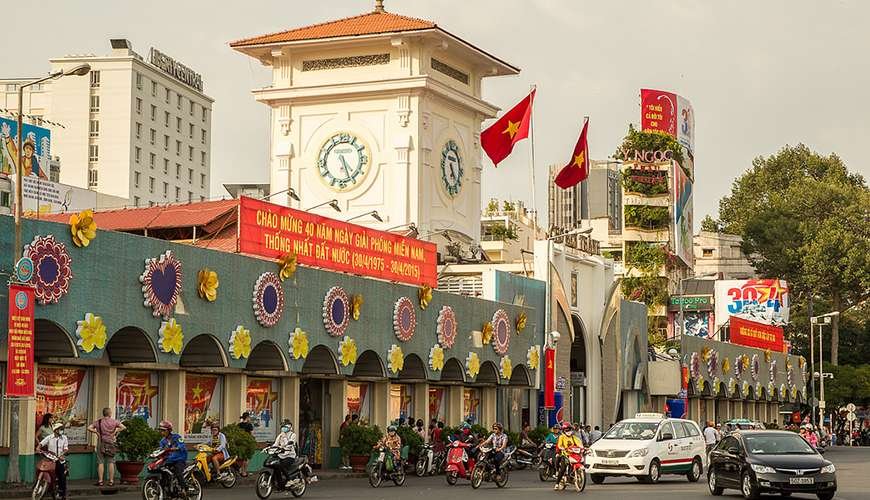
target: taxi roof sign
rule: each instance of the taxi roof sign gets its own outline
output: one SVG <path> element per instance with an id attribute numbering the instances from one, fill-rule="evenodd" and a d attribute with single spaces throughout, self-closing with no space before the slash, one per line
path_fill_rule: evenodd
<path id="1" fill-rule="evenodd" d="M 665 417 L 665 415 L 661 413 L 649 412 L 643 412 L 639 413 L 636 413 L 634 417 L 635 419 L 644 420 L 663 420 Z"/>

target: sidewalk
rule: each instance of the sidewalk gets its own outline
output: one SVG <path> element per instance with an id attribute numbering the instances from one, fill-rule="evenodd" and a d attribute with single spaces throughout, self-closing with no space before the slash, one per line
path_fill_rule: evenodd
<path id="1" fill-rule="evenodd" d="M 102 495 L 111 495 L 122 493 L 138 492 L 142 485 L 126 485 L 117 483 L 112 487 L 103 486 L 102 488 L 95 486 L 95 480 L 79 480 L 69 481 L 68 490 L 69 497 L 81 497 Z M 0 498 L 30 498 L 33 484 L 19 486 L 8 487 L 0 482 Z M 322 471 L 315 470 L 315 473 L 319 480 L 327 480 L 357 478 L 365 478 L 367 474 L 332 470 Z M 258 473 L 253 472 L 246 478 L 239 477 L 234 489 L 248 489 L 253 487 Z"/>

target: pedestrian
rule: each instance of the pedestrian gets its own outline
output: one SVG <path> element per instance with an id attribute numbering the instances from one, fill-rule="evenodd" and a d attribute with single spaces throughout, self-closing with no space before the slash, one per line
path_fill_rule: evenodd
<path id="1" fill-rule="evenodd" d="M 583 444 L 587 447 L 591 445 L 593 441 L 592 436 L 592 429 L 590 425 L 585 425 L 585 430 L 586 442 Z"/>
<path id="2" fill-rule="evenodd" d="M 42 417 L 41 421 L 37 429 L 36 434 L 36 439 L 37 445 L 44 439 L 49 436 L 53 434 L 52 428 L 53 414 L 49 413 L 45 413 Z"/>
<path id="3" fill-rule="evenodd" d="M 441 452 L 445 450 L 446 446 L 443 440 L 444 421 L 438 421 L 436 426 L 432 433 L 432 437 L 433 451 L 437 452 Z"/>
<path id="4" fill-rule="evenodd" d="M 68 439 L 65 433 L 64 423 L 58 422 L 52 426 L 52 434 L 43 439 L 38 446 L 37 450 L 41 452 L 47 452 L 56 456 L 55 465 L 55 479 L 57 482 L 57 496 L 61 499 L 66 499 L 67 480 L 66 473 L 65 457 L 68 452 Z"/>
<path id="5" fill-rule="evenodd" d="M 420 437 L 424 443 L 426 440 L 426 431 L 424 427 L 424 423 L 422 419 L 417 419 L 416 424 L 416 432 Z"/>
<path id="6" fill-rule="evenodd" d="M 351 415 L 347 414 L 344 419 L 344 420 L 340 426 L 340 433 L 348 426 L 350 425 L 351 421 Z"/>
<path id="7" fill-rule="evenodd" d="M 253 437 L 253 433 L 254 427 L 250 420 L 250 414 L 248 411 L 244 411 L 240 417 L 240 421 L 238 425 L 242 430 L 246 432 Z M 239 460 L 240 472 L 241 477 L 248 477 L 247 460 Z"/>
<path id="8" fill-rule="evenodd" d="M 601 431 L 599 426 L 595 425 L 593 430 L 590 434 L 590 438 L 592 443 L 594 443 L 602 437 L 602 431 Z"/>
<path id="9" fill-rule="evenodd" d="M 708 421 L 704 429 L 703 433 L 705 441 L 706 449 L 708 456 L 710 452 L 713 449 L 718 441 L 717 434 L 713 421 Z"/>
<path id="10" fill-rule="evenodd" d="M 117 452 L 117 435 L 125 429 L 124 425 L 112 417 L 112 410 L 107 407 L 102 409 L 102 417 L 88 427 L 86 431 L 96 434 L 98 438 L 96 450 L 98 479 L 96 486 L 103 486 L 104 471 L 108 468 L 106 480 L 108 486 L 114 486 L 115 456 Z"/>

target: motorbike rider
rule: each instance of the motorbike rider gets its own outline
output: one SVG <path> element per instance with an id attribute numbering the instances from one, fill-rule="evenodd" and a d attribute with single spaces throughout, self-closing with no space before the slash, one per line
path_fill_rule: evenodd
<path id="1" fill-rule="evenodd" d="M 218 423 L 212 421 L 211 426 L 211 440 L 210 445 L 214 451 L 211 457 L 211 461 L 214 468 L 214 473 L 217 474 L 220 469 L 220 465 L 229 458 L 228 442 L 225 434 L 221 432 Z"/>
<path id="2" fill-rule="evenodd" d="M 170 450 L 170 453 L 166 461 L 166 465 L 170 467 L 175 476 L 184 497 L 187 497 L 187 486 L 184 474 L 184 469 L 187 458 L 187 450 L 182 436 L 173 432 L 173 426 L 171 421 L 164 420 L 159 423 L 158 428 L 162 438 L 160 442 L 160 448 Z"/>
<path id="3" fill-rule="evenodd" d="M 297 459 L 297 437 L 293 429 L 292 423 L 287 419 L 283 419 L 280 431 L 273 445 L 280 450 L 277 455 L 280 460 L 279 466 L 282 473 L 286 476 L 293 466 Z M 317 476 L 307 477 L 306 470 L 303 470 L 303 476 L 306 476 L 306 482 L 317 482 Z M 289 478 L 285 487 L 291 487 Z"/>
<path id="4" fill-rule="evenodd" d="M 42 439 L 37 448 L 37 452 L 45 452 L 50 453 L 56 456 L 55 465 L 55 478 L 58 496 L 63 499 L 67 499 L 67 486 L 66 469 L 64 461 L 66 455 L 68 451 L 68 439 L 65 433 L 65 428 L 63 422 L 56 422 L 52 427 L 52 434 Z"/>
<path id="5" fill-rule="evenodd" d="M 554 490 L 565 489 L 563 478 L 569 464 L 567 457 L 567 450 L 573 447 L 583 448 L 582 441 L 575 435 L 573 426 L 567 422 L 562 423 L 562 434 L 558 439 L 556 446 L 557 454 L 557 472 L 556 483 Z"/>
<path id="6" fill-rule="evenodd" d="M 493 460 L 495 465 L 496 473 L 500 472 L 502 462 L 504 459 L 504 451 L 508 445 L 508 438 L 504 431 L 501 423 L 496 422 L 492 427 L 492 433 L 478 446 L 482 447 L 488 445 L 492 446 Z"/>
<path id="7" fill-rule="evenodd" d="M 402 441 L 400 436 L 397 433 L 397 427 L 394 425 L 390 425 L 387 430 L 387 435 L 383 436 L 373 448 L 378 448 L 383 447 L 389 450 L 393 458 L 394 468 L 399 467 L 401 456 Z"/>

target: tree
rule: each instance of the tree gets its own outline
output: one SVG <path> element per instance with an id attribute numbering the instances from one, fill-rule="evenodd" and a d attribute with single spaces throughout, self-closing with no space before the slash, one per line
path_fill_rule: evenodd
<path id="1" fill-rule="evenodd" d="M 830 303 L 830 310 L 843 313 L 867 300 L 870 295 L 870 191 L 861 175 L 849 172 L 837 155 L 821 156 L 801 144 L 793 147 L 786 146 L 774 156 L 756 158 L 751 169 L 734 181 L 731 194 L 720 200 L 718 225 L 724 232 L 742 235 L 743 249 L 758 272 L 763 276 L 783 278 L 789 282 L 793 303 L 807 300 L 812 295 Z M 831 330 L 831 362 L 837 365 L 839 353 L 839 318 L 834 317 Z"/>
<path id="2" fill-rule="evenodd" d="M 708 232 L 715 232 L 717 233 L 722 231 L 717 221 L 715 220 L 709 214 L 704 217 L 701 223 L 701 230 Z"/>

